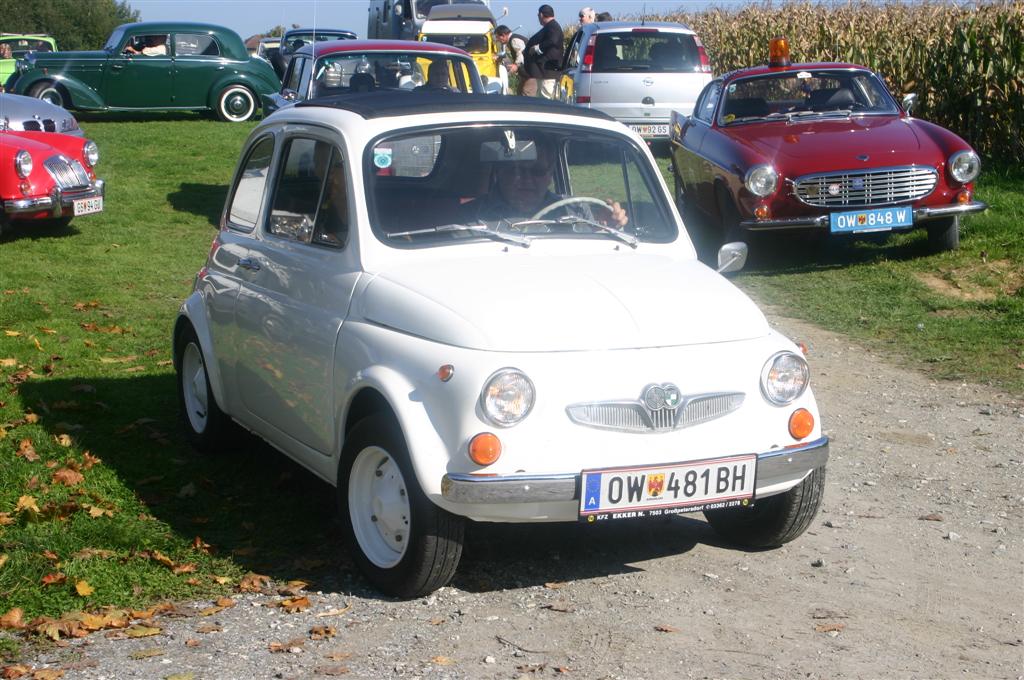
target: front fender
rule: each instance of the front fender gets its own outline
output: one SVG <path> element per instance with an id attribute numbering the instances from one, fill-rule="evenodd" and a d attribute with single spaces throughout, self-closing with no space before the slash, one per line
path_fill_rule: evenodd
<path id="1" fill-rule="evenodd" d="M 198 292 L 193 292 L 181 305 L 172 336 L 174 365 L 176 371 L 181 370 L 178 364 L 179 344 L 181 340 L 181 331 L 185 324 L 190 324 L 194 330 L 199 341 L 205 363 L 210 388 L 218 405 L 222 407 L 226 404 L 224 385 L 223 379 L 218 362 L 211 359 L 214 357 L 211 333 L 202 295 Z"/>
<path id="2" fill-rule="evenodd" d="M 70 97 L 67 108 L 80 109 L 104 109 L 108 107 L 97 92 L 92 88 L 76 78 L 60 73 L 45 73 L 40 69 L 35 69 L 21 74 L 18 78 L 15 88 L 15 94 L 26 95 L 35 84 L 45 81 L 50 81 L 60 84 L 68 93 Z"/>
<path id="3" fill-rule="evenodd" d="M 262 95 L 271 95 L 280 89 L 280 82 L 270 82 L 269 79 L 242 72 L 227 73 L 216 81 L 210 90 L 208 97 L 208 105 L 212 110 L 216 110 L 219 96 L 226 88 L 235 85 L 243 85 L 247 87 L 254 93 L 257 106 L 262 106 Z"/>
<path id="4" fill-rule="evenodd" d="M 431 421 L 423 405 L 422 397 L 417 394 L 417 389 L 407 377 L 392 368 L 377 364 L 356 373 L 346 392 L 349 396 L 338 422 L 345 423 L 354 398 L 361 390 L 368 388 L 376 390 L 388 403 L 400 427 L 409 451 L 412 467 L 423 492 L 436 501 L 441 498 L 441 483 L 443 475 L 447 472 L 449 453 Z"/>

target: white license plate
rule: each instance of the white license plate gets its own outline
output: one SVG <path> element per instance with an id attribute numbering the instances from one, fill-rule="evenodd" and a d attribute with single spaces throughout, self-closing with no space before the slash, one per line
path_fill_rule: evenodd
<path id="1" fill-rule="evenodd" d="M 632 124 L 628 126 L 643 137 L 663 137 L 668 136 L 668 124 Z"/>
<path id="2" fill-rule="evenodd" d="M 73 211 L 75 216 L 97 213 L 103 211 L 103 197 L 88 198 L 78 199 L 73 201 Z"/>
<path id="3" fill-rule="evenodd" d="M 749 504 L 755 491 L 756 453 L 723 458 L 658 466 L 642 466 L 582 471 L 579 518 L 584 521 L 649 517 L 737 506 Z"/>

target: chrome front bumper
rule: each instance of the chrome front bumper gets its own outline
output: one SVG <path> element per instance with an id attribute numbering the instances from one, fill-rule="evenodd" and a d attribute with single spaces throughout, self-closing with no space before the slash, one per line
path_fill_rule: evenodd
<path id="1" fill-rule="evenodd" d="M 454 503 L 479 504 L 536 503 L 570 501 L 579 499 L 580 473 L 533 475 L 488 476 L 458 473 L 449 473 L 443 477 L 441 487 L 443 498 Z M 789 448 L 775 450 L 758 454 L 756 473 L 758 491 L 789 480 L 799 479 L 812 470 L 825 465 L 829 455 L 829 437 L 823 437 L 817 440 Z"/>
<path id="2" fill-rule="evenodd" d="M 828 229 L 829 223 L 829 214 L 823 215 L 780 219 L 758 220 L 744 220 L 740 222 L 740 227 L 753 231 L 765 231 L 795 229 L 816 228 Z M 914 209 L 913 216 L 915 223 L 946 217 L 983 211 L 988 208 L 986 203 L 978 201 L 974 201 L 964 204 L 955 204 L 937 207 L 923 207 Z M 896 229 L 909 229 L 914 227 L 901 227 Z M 846 211 L 854 211 L 858 208 L 850 208 Z"/>
<path id="3" fill-rule="evenodd" d="M 48 211 L 52 217 L 57 218 L 68 215 L 73 215 L 74 200 L 103 197 L 105 193 L 105 181 L 97 178 L 90 187 L 79 190 L 69 191 L 63 191 L 55 186 L 48 196 L 7 200 L 3 202 L 4 212 L 9 215 L 29 214 Z"/>

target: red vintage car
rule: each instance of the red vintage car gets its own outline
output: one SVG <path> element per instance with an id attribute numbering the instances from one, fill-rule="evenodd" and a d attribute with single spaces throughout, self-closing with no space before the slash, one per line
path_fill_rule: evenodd
<path id="1" fill-rule="evenodd" d="M 927 228 L 930 245 L 936 252 L 958 248 L 960 216 L 987 208 L 973 197 L 973 182 L 981 168 L 978 156 L 962 138 L 937 125 L 910 116 L 913 94 L 898 105 L 878 75 L 865 67 L 844 63 L 791 64 L 785 39 L 772 40 L 769 65 L 738 70 L 716 78 L 702 90 L 691 116 L 673 115 L 670 131 L 672 163 L 677 201 L 696 240 L 713 246 L 724 241 L 743 240 L 750 231 L 811 230 L 830 236 Z"/>
<path id="2" fill-rule="evenodd" d="M 75 216 L 97 213 L 103 210 L 104 181 L 96 177 L 94 168 L 99 158 L 98 148 L 95 142 L 80 137 L 55 133 L 2 131 L 0 135 L 0 203 L 3 209 L 0 213 L 0 231 L 12 224 L 44 224 L 48 226 L 64 226 Z"/>

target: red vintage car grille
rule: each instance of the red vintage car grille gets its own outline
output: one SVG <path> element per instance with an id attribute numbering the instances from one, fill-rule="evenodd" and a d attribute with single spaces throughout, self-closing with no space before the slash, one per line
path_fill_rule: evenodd
<path id="1" fill-rule="evenodd" d="M 44 166 L 61 190 L 89 187 L 90 181 L 87 173 L 80 162 L 62 155 L 55 155 L 44 161 Z"/>
<path id="2" fill-rule="evenodd" d="M 883 205 L 912 201 L 927 195 L 933 190 L 937 182 L 937 172 L 931 167 L 907 166 L 804 176 L 793 181 L 796 197 L 806 204 L 818 207 L 853 207 Z"/>

